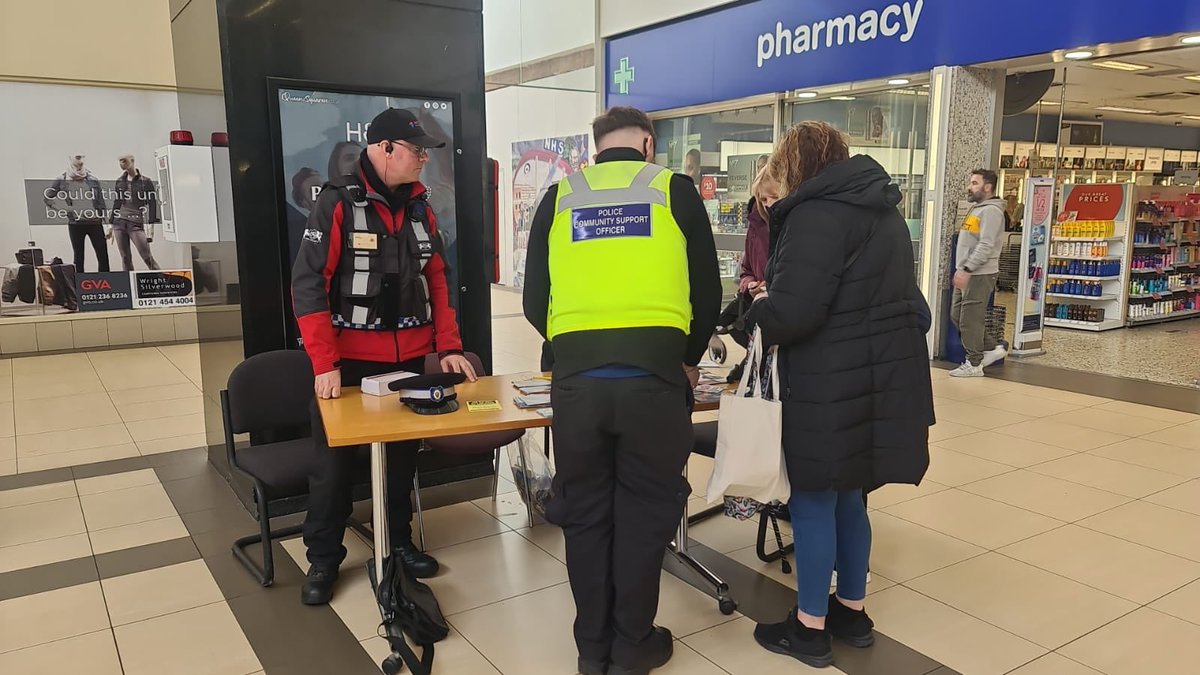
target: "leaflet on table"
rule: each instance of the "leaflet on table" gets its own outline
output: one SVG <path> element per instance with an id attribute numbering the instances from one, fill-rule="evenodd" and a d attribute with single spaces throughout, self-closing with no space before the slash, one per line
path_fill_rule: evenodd
<path id="1" fill-rule="evenodd" d="M 527 409 L 547 407 L 551 405 L 551 398 L 549 394 L 534 394 L 536 395 L 520 396 L 514 398 L 514 404 L 521 409 Z"/>
<path id="2" fill-rule="evenodd" d="M 551 390 L 551 384 L 549 381 L 537 379 L 514 382 L 513 386 L 524 395 L 543 394 L 548 394 Z"/>

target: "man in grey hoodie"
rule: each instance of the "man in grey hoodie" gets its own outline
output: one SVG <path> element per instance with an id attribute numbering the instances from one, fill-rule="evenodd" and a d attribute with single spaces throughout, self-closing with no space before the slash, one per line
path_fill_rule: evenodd
<path id="1" fill-rule="evenodd" d="M 997 182 L 997 173 L 987 169 L 979 169 L 972 173 L 967 189 L 968 200 L 974 204 L 962 225 L 958 240 L 956 257 L 957 265 L 953 280 L 954 289 L 951 318 L 958 328 L 968 359 L 958 368 L 949 373 L 954 377 L 983 377 L 985 368 L 1004 358 L 1008 354 L 1003 345 L 988 344 L 985 328 L 987 303 L 996 286 L 1006 218 L 1005 202 L 995 197 Z"/>

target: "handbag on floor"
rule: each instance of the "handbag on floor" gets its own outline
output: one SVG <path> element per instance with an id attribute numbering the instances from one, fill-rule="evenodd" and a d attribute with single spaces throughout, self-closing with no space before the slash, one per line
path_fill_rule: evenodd
<path id="1" fill-rule="evenodd" d="M 749 499 L 765 504 L 775 501 L 786 501 L 791 494 L 782 447 L 782 405 L 775 394 L 779 387 L 778 365 L 776 356 L 764 357 L 761 329 L 756 327 L 752 342 L 751 353 L 736 393 L 721 397 L 714 470 L 707 491 L 710 503 L 714 503 L 728 495 Z"/>
<path id="2" fill-rule="evenodd" d="M 381 669 L 389 675 L 400 672 L 405 664 L 413 675 L 431 675 L 435 651 L 433 645 L 449 636 L 449 627 L 431 587 L 415 579 L 399 561 L 395 554 L 387 558 L 384 564 L 384 578 L 377 584 L 379 605 L 385 610 L 383 632 L 393 652 L 381 665 Z M 406 641 L 406 637 L 422 651 L 420 659 Z M 369 574 L 374 561 L 367 563 Z"/>

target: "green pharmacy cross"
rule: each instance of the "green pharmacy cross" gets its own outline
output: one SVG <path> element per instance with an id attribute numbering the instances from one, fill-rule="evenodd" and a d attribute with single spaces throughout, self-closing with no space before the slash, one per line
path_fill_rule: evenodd
<path id="1" fill-rule="evenodd" d="M 629 94 L 630 84 L 635 81 L 635 68 L 629 66 L 629 58 L 625 57 L 620 59 L 620 66 L 613 74 L 613 82 L 617 87 L 620 94 L 625 95 Z"/>

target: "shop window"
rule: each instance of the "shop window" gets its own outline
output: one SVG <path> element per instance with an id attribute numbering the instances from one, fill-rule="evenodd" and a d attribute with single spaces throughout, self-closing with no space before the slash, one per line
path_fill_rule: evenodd
<path id="1" fill-rule="evenodd" d="M 657 163 L 692 177 L 705 203 L 716 241 L 724 291 L 727 300 L 732 299 L 737 290 L 748 222 L 750 191 L 760 159 L 770 155 L 773 147 L 775 105 L 753 107 L 657 120 L 655 124 L 657 139 Z"/>
<path id="2" fill-rule="evenodd" d="M 908 224 L 914 252 L 914 264 L 919 263 L 922 228 L 929 98 L 927 88 L 913 87 L 873 93 L 856 93 L 829 99 L 796 102 L 788 105 L 784 118 L 791 124 L 812 120 L 828 122 L 846 134 L 852 154 L 866 154 L 876 159 L 891 175 L 902 191 L 903 199 L 899 207 Z"/>

